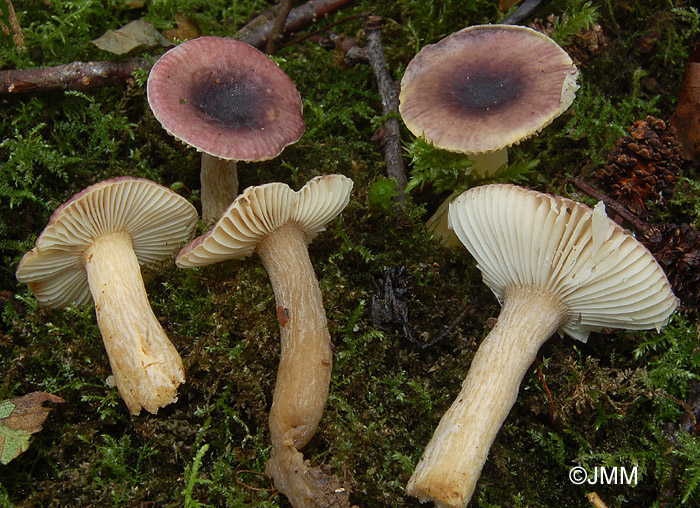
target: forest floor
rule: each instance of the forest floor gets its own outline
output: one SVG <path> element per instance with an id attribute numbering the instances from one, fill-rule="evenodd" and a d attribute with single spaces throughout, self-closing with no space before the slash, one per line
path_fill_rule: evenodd
<path id="1" fill-rule="evenodd" d="M 268 418 L 279 357 L 279 332 L 275 303 L 268 277 L 257 256 L 191 270 L 157 267 L 146 272 L 146 287 L 153 310 L 182 357 L 187 378 L 175 402 L 152 414 L 130 415 L 117 390 L 105 383 L 111 372 L 92 304 L 57 310 L 41 307 L 27 286 L 15 281 L 16 268 L 58 206 L 88 185 L 120 175 L 147 178 L 173 189 L 199 208 L 199 154 L 167 135 L 149 109 L 146 94 L 147 69 L 125 80 L 94 89 L 0 94 L 0 401 L 40 390 L 61 397 L 28 450 L 0 468 L 0 507 L 210 506 L 289 507 L 263 472 L 270 453 Z M 629 128 L 651 115 L 668 123 L 676 107 L 688 57 L 698 40 L 699 14 L 687 0 L 554 0 L 521 23 L 543 28 L 573 56 L 580 70 L 578 95 L 569 109 L 540 133 L 511 149 L 512 180 L 520 185 L 594 205 L 597 201 L 574 183 L 579 179 L 637 213 L 642 228 L 658 228 L 657 249 L 682 304 L 662 332 L 604 330 L 592 333 L 587 343 L 553 336 L 523 380 L 517 400 L 490 450 L 471 507 L 585 507 L 592 490 L 608 506 L 700 506 L 700 330 L 698 320 L 698 241 L 700 181 L 697 164 L 665 158 L 658 163 L 674 173 L 670 190 L 614 194 L 615 177 L 600 177 L 610 155 L 619 157 Z M 352 484 L 351 502 L 361 507 L 418 507 L 420 502 L 405 494 L 405 486 L 440 418 L 458 391 L 478 346 L 501 309 L 465 249 L 449 250 L 434 242 L 422 224 L 445 196 L 445 179 L 454 178 L 462 188 L 482 182 L 451 172 L 461 162 L 443 154 L 421 152 L 409 131 L 402 129 L 403 158 L 415 185 L 404 208 L 394 206 L 378 129 L 386 119 L 372 69 L 365 63 L 346 63 L 343 52 L 308 38 L 280 48 L 273 58 L 297 86 L 304 103 L 305 134 L 271 161 L 238 164 L 241 188 L 279 180 L 298 190 L 314 176 L 339 172 L 355 181 L 350 204 L 310 245 L 310 256 L 321 287 L 335 353 L 330 395 L 315 438 L 302 450 L 313 465 L 323 464 Z M 15 0 L 16 19 L 23 32 L 23 50 L 10 35 L 0 36 L 0 64 L 3 70 L 47 67 L 78 61 L 103 61 L 162 54 L 167 47 L 138 48 L 121 57 L 97 47 L 91 41 L 138 18 L 162 32 L 180 27 L 175 37 L 201 34 L 231 37 L 271 3 L 263 0 Z M 498 1 L 358 0 L 318 20 L 285 42 L 338 21 L 332 30 L 366 44 L 362 15 L 373 14 L 383 18 L 382 38 L 389 71 L 397 83 L 417 51 L 464 27 L 503 20 Z M 635 470 L 637 484 L 573 484 L 568 476 L 574 466 Z M 405 304 L 406 314 L 382 323 L 381 306 L 388 291 Z M 668 140 L 668 128 L 659 126 L 658 136 Z M 623 221 L 640 239 L 645 233 Z M 454 321 L 454 328 L 433 344 Z M 640 184 L 631 177 L 621 183 Z"/>

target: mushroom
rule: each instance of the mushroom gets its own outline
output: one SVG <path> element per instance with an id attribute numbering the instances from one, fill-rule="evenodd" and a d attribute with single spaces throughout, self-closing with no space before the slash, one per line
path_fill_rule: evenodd
<path id="1" fill-rule="evenodd" d="M 189 202 L 169 189 L 148 180 L 126 177 L 119 177 L 95 184 L 78 193 L 54 212 L 44 230 L 36 240 L 36 246 L 22 257 L 16 272 L 17 281 L 27 284 L 41 304 L 53 308 L 64 308 L 72 304 L 82 305 L 94 300 L 97 320 L 119 392 L 133 415 L 139 414 L 142 407 L 152 413 L 177 399 L 177 388 L 185 379 L 182 361 L 150 307 L 140 271 L 140 265 L 157 263 L 174 255 L 180 245 L 190 239 L 197 222 L 197 211 Z"/>
<path id="2" fill-rule="evenodd" d="M 317 429 L 328 395 L 333 357 L 321 292 L 308 255 L 307 244 L 347 205 L 353 181 L 341 175 L 327 175 L 312 179 L 300 191 L 294 192 L 284 183 L 272 183 L 246 189 L 233 203 L 209 232 L 193 241 L 182 249 L 176 259 L 176 264 L 183 268 L 201 266 L 229 259 L 241 259 L 256 252 L 267 270 L 275 296 L 281 339 L 280 361 L 269 419 L 272 447 L 271 457 L 266 466 L 267 473 L 273 478 L 276 489 L 286 495 L 294 507 L 316 506 L 313 501 L 324 488 L 319 473 L 311 470 L 298 450 L 308 443 Z"/>
<path id="3" fill-rule="evenodd" d="M 146 85 L 149 104 L 155 116 L 169 134 L 202 152 L 201 173 L 201 198 L 203 220 L 210 221 L 217 219 L 238 194 L 238 181 L 236 161 L 261 161 L 275 158 L 287 146 L 297 141 L 305 131 L 301 98 L 292 81 L 267 55 L 242 42 L 228 38 L 207 36 L 184 42 L 164 54 L 152 68 Z"/>
<path id="4" fill-rule="evenodd" d="M 486 283 L 503 305 L 497 324 L 482 343 L 474 357 L 467 377 L 456 400 L 444 415 L 407 485 L 407 492 L 423 501 L 434 501 L 437 507 L 465 507 L 470 500 L 492 442 L 516 399 L 520 383 L 540 348 L 555 331 L 585 342 L 590 332 L 606 327 L 638 330 L 663 327 L 679 303 L 662 269 L 647 249 L 606 216 L 603 203 L 598 203 L 593 210 L 582 204 L 515 186 L 494 184 L 474 188 L 462 194 L 450 205 L 449 224 L 476 260 Z"/>
<path id="5" fill-rule="evenodd" d="M 476 25 L 458 31 L 436 43 L 424 47 L 410 62 L 401 81 L 399 111 L 408 129 L 416 136 L 422 136 L 438 148 L 467 155 L 475 161 L 471 169 L 481 176 L 491 175 L 508 161 L 507 148 L 539 132 L 569 107 L 575 96 L 578 72 L 570 57 L 557 43 L 542 33 L 526 27 L 513 25 Z M 447 205 L 455 198 L 453 193 L 438 209 L 426 223 L 426 228 L 449 247 L 459 247 L 458 239 L 447 227 Z"/>

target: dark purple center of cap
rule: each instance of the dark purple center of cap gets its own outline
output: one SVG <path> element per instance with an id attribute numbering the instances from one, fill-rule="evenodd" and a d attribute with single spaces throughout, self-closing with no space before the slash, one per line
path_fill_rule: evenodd
<path id="1" fill-rule="evenodd" d="M 478 71 L 474 72 L 457 72 L 447 87 L 446 99 L 456 107 L 472 114 L 481 114 L 488 115 L 507 107 L 521 96 L 525 89 L 525 83 L 515 75 L 503 72 L 499 73 L 494 73 L 487 71 Z"/>
<path id="2" fill-rule="evenodd" d="M 269 99 L 264 87 L 252 80 L 247 76 L 242 78 L 234 74 L 222 74 L 217 76 L 211 75 L 202 77 L 193 89 L 194 105 L 208 118 L 232 130 L 252 130 L 264 127 L 264 107 Z"/>

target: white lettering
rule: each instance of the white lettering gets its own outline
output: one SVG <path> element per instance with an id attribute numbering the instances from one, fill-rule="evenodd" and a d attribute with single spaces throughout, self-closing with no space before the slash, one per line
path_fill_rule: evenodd
<path id="1" fill-rule="evenodd" d="M 637 485 L 638 481 L 637 474 L 637 466 L 634 466 L 629 476 L 626 475 L 627 472 L 625 468 L 626 467 L 622 467 L 620 472 L 621 474 L 621 483 L 625 485 Z"/>
<path id="2" fill-rule="evenodd" d="M 615 485 L 618 483 L 618 467 L 608 468 L 604 467 L 600 467 L 600 484 Z"/>
<path id="3" fill-rule="evenodd" d="M 638 484 L 637 466 L 635 466 L 629 471 L 624 467 L 606 467 L 602 466 L 593 468 L 591 472 L 587 473 L 581 466 L 572 468 L 569 475 L 571 482 L 578 485 L 585 483 L 592 485 L 627 485 L 634 486 Z"/>

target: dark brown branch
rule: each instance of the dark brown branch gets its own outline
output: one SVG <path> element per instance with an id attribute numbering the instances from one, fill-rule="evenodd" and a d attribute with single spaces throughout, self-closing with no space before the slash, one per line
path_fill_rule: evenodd
<path id="1" fill-rule="evenodd" d="M 265 53 L 270 55 L 275 53 L 278 40 L 282 38 L 285 25 L 291 10 L 292 4 L 291 0 L 280 0 L 277 7 L 277 13 L 266 44 Z"/>
<path id="2" fill-rule="evenodd" d="M 382 44 L 382 18 L 378 16 L 368 16 L 364 23 L 367 40 L 366 55 L 377 81 L 383 107 L 383 113 L 386 118 L 384 122 L 384 153 L 388 176 L 396 180 L 398 189 L 400 193 L 399 197 L 401 201 L 405 200 L 404 190 L 407 184 L 407 177 L 403 159 L 401 155 L 401 147 L 399 113 L 398 109 L 399 103 L 398 93 L 388 70 Z"/>
<path id="3" fill-rule="evenodd" d="M 81 90 L 99 87 L 118 82 L 126 81 L 136 69 L 150 69 L 156 59 L 140 57 L 121 61 L 83 62 L 74 62 L 69 64 L 43 68 L 0 71 L 0 95 L 28 92 L 43 92 L 53 90 Z"/>
<path id="4" fill-rule="evenodd" d="M 443 331 L 438 337 L 434 338 L 427 342 L 421 343 L 413 338 L 413 342 L 418 343 L 423 350 L 430 347 L 441 341 L 452 333 L 460 322 L 461 322 L 466 315 L 474 312 L 474 306 L 472 301 L 463 310 Z"/>
<path id="5" fill-rule="evenodd" d="M 285 24 L 284 33 L 292 33 L 299 30 L 306 25 L 316 22 L 318 18 L 343 7 L 353 2 L 355 0 L 311 0 L 306 3 L 298 7 L 291 10 Z M 246 34 L 241 40 L 260 49 L 265 46 L 269 35 L 272 29 L 274 21 L 268 21 Z"/>
<path id="6" fill-rule="evenodd" d="M 572 184 L 575 188 L 596 200 L 601 201 L 608 207 L 633 226 L 637 230 L 643 233 L 647 232 L 650 227 L 647 223 L 640 219 L 621 204 L 598 191 L 589 184 L 578 178 L 569 178 L 564 182 Z"/>
<path id="7" fill-rule="evenodd" d="M 499 23 L 506 24 L 519 24 L 528 18 L 539 9 L 551 1 L 552 0 L 526 0 L 521 3 L 514 13 L 504 19 Z"/>
<path id="8" fill-rule="evenodd" d="M 361 46 L 356 40 L 349 36 L 342 34 L 338 35 L 330 29 L 327 34 L 323 37 L 317 34 L 312 35 L 308 38 L 313 41 L 318 43 L 322 47 L 326 49 L 340 51 L 343 55 L 343 62 L 348 66 L 352 66 L 361 63 L 368 63 L 366 51 L 366 48 Z"/>
<path id="9" fill-rule="evenodd" d="M 297 44 L 307 39 L 311 39 L 317 42 L 324 38 L 315 36 L 317 36 L 322 33 L 326 33 L 328 37 L 343 37 L 353 42 L 353 45 L 359 47 L 359 44 L 353 39 L 347 36 L 338 36 L 329 28 L 357 19 L 364 19 L 369 15 L 365 13 L 360 14 L 352 15 L 342 19 L 333 22 L 317 30 L 308 33 L 284 44 L 282 48 Z M 347 51 L 341 47 L 337 47 L 342 51 L 347 53 Z"/>
<path id="10" fill-rule="evenodd" d="M 149 69 L 158 58 L 140 57 L 120 61 L 78 62 L 51 67 L 0 71 L 0 96 L 11 94 L 31 92 L 44 92 L 54 90 L 82 90 L 104 86 L 128 80 L 133 72 L 138 69 Z M 290 11 L 285 27 L 285 32 L 297 30 L 304 26 L 315 22 L 317 18 L 325 15 L 352 2 L 354 0 L 310 0 L 304 4 Z M 238 39 L 259 48 L 264 45 L 275 21 L 268 21 Z"/>

